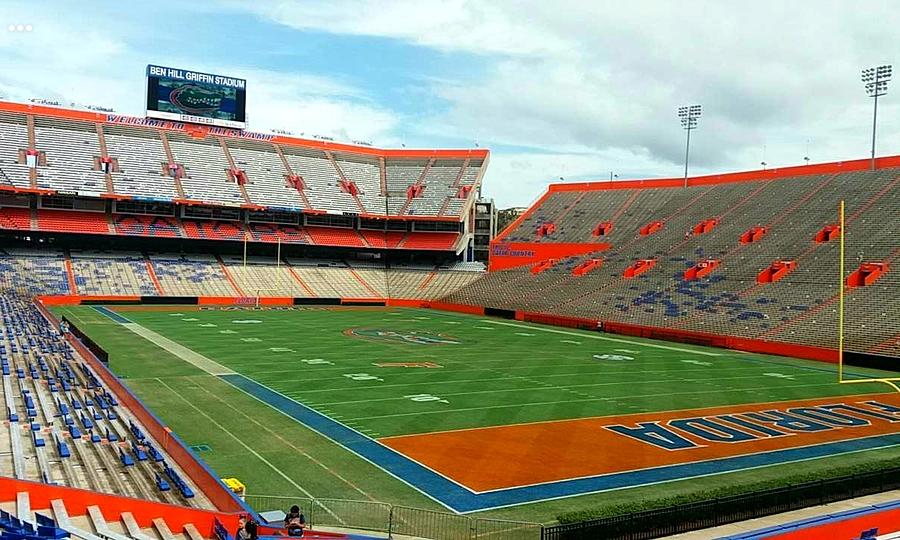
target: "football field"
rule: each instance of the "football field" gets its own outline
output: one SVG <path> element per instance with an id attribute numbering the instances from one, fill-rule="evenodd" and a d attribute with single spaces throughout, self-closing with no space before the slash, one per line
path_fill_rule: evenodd
<path id="1" fill-rule="evenodd" d="M 234 476 L 246 483 L 249 494 L 359 499 L 467 512 L 486 511 L 501 517 L 546 521 L 565 511 L 777 478 L 802 470 L 821 475 L 833 467 L 900 458 L 900 396 L 878 383 L 839 385 L 834 365 L 429 310 L 358 307 L 301 307 L 263 310 L 188 306 L 79 306 L 54 308 L 110 352 L 110 368 L 221 477 Z M 877 377 L 877 371 L 849 367 L 847 377 Z"/>

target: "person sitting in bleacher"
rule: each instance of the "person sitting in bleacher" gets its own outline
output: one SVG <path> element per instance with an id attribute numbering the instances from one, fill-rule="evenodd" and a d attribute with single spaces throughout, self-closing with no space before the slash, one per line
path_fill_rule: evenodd
<path id="1" fill-rule="evenodd" d="M 239 519 L 237 532 L 235 536 L 236 540 L 257 540 L 258 536 L 258 523 L 251 517 L 242 515 Z"/>
<path id="2" fill-rule="evenodd" d="M 286 514 L 284 520 L 284 525 L 287 530 L 289 536 L 299 537 L 302 536 L 306 525 L 304 516 L 300 510 L 299 505 L 293 505 L 290 509 L 289 513 Z"/>

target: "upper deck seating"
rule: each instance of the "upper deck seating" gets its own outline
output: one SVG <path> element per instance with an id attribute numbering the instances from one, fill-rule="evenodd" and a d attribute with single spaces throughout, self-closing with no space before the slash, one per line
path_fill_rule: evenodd
<path id="1" fill-rule="evenodd" d="M 340 175 L 335 167 L 322 151 L 284 146 L 283 151 L 286 158 L 294 173 L 302 177 L 306 187 L 305 194 L 313 208 L 320 209 L 327 209 L 342 212 L 358 213 L 359 209 L 351 193 L 342 192 L 340 188 Z"/>
<path id="2" fill-rule="evenodd" d="M 26 119 L 24 115 L 0 112 L 0 172 L 0 183 L 22 188 L 30 187 L 29 169 L 24 163 L 20 163 L 20 152 L 29 149 Z"/>
<path id="3" fill-rule="evenodd" d="M 359 190 L 358 197 L 368 213 L 385 215 L 385 197 L 381 194 L 380 167 L 377 159 L 366 156 L 356 156 L 349 154 L 336 154 L 335 159 L 344 176 L 355 184 Z"/>
<path id="4" fill-rule="evenodd" d="M 245 202 L 237 183 L 228 179 L 229 163 L 223 150 L 215 139 L 209 138 L 199 140 L 177 133 L 168 134 L 169 145 L 176 162 L 184 166 L 185 174 L 181 181 L 186 198 L 235 206 L 239 206 Z"/>
<path id="5" fill-rule="evenodd" d="M 450 296 L 448 300 L 634 324 L 834 348 L 836 344 L 837 272 L 838 242 L 815 244 L 816 231 L 837 219 L 837 207 L 842 198 L 847 203 L 847 273 L 863 262 L 893 262 L 899 253 L 896 240 L 898 214 L 889 210 L 900 195 L 900 170 L 886 169 L 690 187 L 553 192 L 504 237 L 507 241 L 596 243 L 590 231 L 601 221 L 613 222 L 612 232 L 601 240 L 613 246 L 600 255 L 605 263 L 598 270 L 579 277 L 571 275 L 574 267 L 595 255 L 566 258 L 540 274 L 532 275 L 527 267 L 491 273 Z M 900 334 L 900 323 L 891 322 L 890 307 L 899 294 L 891 270 L 874 285 L 847 291 L 849 350 L 865 351 Z M 756 275 L 775 260 L 796 260 L 797 268 L 777 283 L 756 284 Z M 710 257 L 722 262 L 707 278 L 685 282 L 684 270 Z M 655 258 L 656 267 L 634 279 L 624 279 L 623 272 L 634 260 Z M 764 226 L 769 232 L 757 242 L 742 244 L 739 238 L 749 227 Z M 706 234 L 689 233 L 698 222 L 715 218 L 719 224 Z M 663 227 L 654 234 L 642 236 L 638 229 L 651 221 L 662 221 Z M 539 238 L 535 233 L 539 223 L 554 222 L 555 232 Z"/>
<path id="6" fill-rule="evenodd" d="M 304 208 L 302 200 L 296 189 L 286 187 L 285 177 L 290 173 L 285 170 L 284 165 L 270 144 L 259 143 L 254 141 L 229 140 L 227 144 L 237 168 L 245 171 L 248 182 L 245 186 L 251 200 L 255 204 L 293 210 L 300 210 Z"/>
<path id="7" fill-rule="evenodd" d="M 22 188 L 34 187 L 95 197 L 108 192 L 129 197 L 163 200 L 183 199 L 227 206 L 239 206 L 247 203 L 284 210 L 303 210 L 378 215 L 402 213 L 419 216 L 459 216 L 464 206 L 475 197 L 475 189 L 459 199 L 460 187 L 476 185 L 487 162 L 481 158 L 438 157 L 430 158 L 394 156 L 382 159 L 370 149 L 355 151 L 345 148 L 327 153 L 319 148 L 283 142 L 277 143 L 217 134 L 195 137 L 183 131 L 114 120 L 107 122 L 0 112 L 0 183 Z M 31 150 L 41 153 L 40 163 L 32 170 L 24 162 L 24 152 Z M 291 174 L 301 177 L 305 186 L 302 194 L 285 179 Z M 247 175 L 243 188 L 228 174 L 233 167 Z M 423 188 L 420 196 L 408 201 L 407 188 L 417 183 Z M 354 195 L 341 188 L 342 176 L 355 185 Z M 29 148 L 29 117 L 34 123 L 34 148 Z M 103 172 L 100 160 L 111 159 L 111 171 Z M 180 166 L 175 173 L 169 165 Z"/>
<path id="8" fill-rule="evenodd" d="M 109 156 L 117 160 L 119 172 L 113 174 L 116 193 L 120 194 L 166 200 L 170 200 L 179 197 L 174 178 L 165 173 L 168 160 L 163 143 L 156 131 L 125 126 L 103 126 Z"/>
<path id="9" fill-rule="evenodd" d="M 422 179 L 422 183 L 424 187 L 423 196 L 411 200 L 406 214 L 413 215 L 437 215 L 440 211 L 448 197 L 454 196 L 456 192 L 453 185 L 460 173 L 464 164 L 463 160 L 436 160 Z"/>
<path id="10" fill-rule="evenodd" d="M 100 151 L 98 135 L 94 124 L 85 122 L 74 122 L 38 117 L 35 122 L 35 137 L 37 149 L 46 153 L 46 166 L 38 167 L 38 186 L 44 188 L 90 195 L 98 195 L 106 192 L 105 174 L 95 167 L 95 159 L 99 159 Z"/>

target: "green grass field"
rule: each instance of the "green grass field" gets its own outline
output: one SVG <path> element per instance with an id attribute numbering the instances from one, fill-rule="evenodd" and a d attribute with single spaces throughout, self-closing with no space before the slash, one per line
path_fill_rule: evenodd
<path id="1" fill-rule="evenodd" d="M 165 311 L 120 311 L 129 320 L 374 438 L 517 423 L 821 397 L 886 392 L 887 387 L 877 384 L 837 385 L 835 370 L 828 364 L 564 329 L 426 310 L 387 308 L 310 308 L 290 310 L 200 310 L 186 306 Z M 253 494 L 376 500 L 425 508 L 441 508 L 431 499 L 292 419 L 179 357 L 185 351 L 157 346 L 89 306 L 54 308 L 56 315 L 65 315 L 110 353 L 110 368 L 187 443 L 204 449 L 198 453 L 218 475 L 239 477 Z M 591 495 L 489 511 L 489 516 L 549 522 L 561 513 L 687 493 L 729 485 L 775 479 L 799 470 L 821 475 L 833 467 L 900 458 L 900 448 L 895 447 L 844 456 Z M 373 363 L 432 362 L 442 368 L 376 367 Z M 403 342 L 404 334 L 458 342 L 429 345 Z M 853 368 L 854 373 L 877 377 L 879 372 Z M 380 338 L 365 330 L 394 332 Z M 347 329 L 356 329 L 360 336 L 344 334 Z"/>

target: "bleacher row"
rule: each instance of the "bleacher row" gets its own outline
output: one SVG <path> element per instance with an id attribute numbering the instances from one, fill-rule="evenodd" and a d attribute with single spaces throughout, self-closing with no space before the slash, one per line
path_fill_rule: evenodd
<path id="1" fill-rule="evenodd" d="M 299 226 L 256 223 L 243 223 L 239 221 L 192 220 L 169 217 L 115 214 L 108 216 L 102 212 L 98 212 L 2 207 L 0 211 L 0 229 L 11 230 L 154 237 L 242 241 L 246 240 L 259 243 L 280 243 L 382 249 L 433 250 L 447 251 L 455 248 L 460 236 L 458 232 L 404 232 L 317 226 Z"/>
<path id="2" fill-rule="evenodd" d="M 552 261 L 544 271 L 533 273 L 530 266 L 494 272 L 445 298 L 449 301 L 656 327 L 832 348 L 837 348 L 838 269 L 839 241 L 815 241 L 826 228 L 837 223 L 839 202 L 846 200 L 846 271 L 848 275 L 865 262 L 896 263 L 900 250 L 900 169 L 873 170 L 674 188 L 646 188 L 552 192 L 499 241 L 546 243 L 610 243 L 610 250 Z M 900 355 L 900 274 L 890 269 L 870 286 L 851 288 L 845 292 L 847 350 Z M 757 275 L 776 261 L 793 261 L 796 268 L 775 283 L 757 283 Z M 701 279 L 686 279 L 685 271 L 709 259 L 716 262 L 713 271 Z M 633 278 L 624 277 L 625 271 L 639 260 L 653 260 L 651 269 Z M 591 271 L 577 277 L 572 270 L 591 259 L 601 259 Z M 765 229 L 751 242 L 742 244 L 741 237 L 758 226 Z M 607 223 L 599 237 L 598 225 Z"/>
<path id="3" fill-rule="evenodd" d="M 211 508 L 206 496 L 190 485 L 186 475 L 164 455 L 158 442 L 151 440 L 126 407 L 120 405 L 115 396 L 104 385 L 88 364 L 75 354 L 63 338 L 43 317 L 29 298 L 12 289 L 0 289 L 0 368 L 2 372 L 2 398 L 4 405 L 4 427 L 0 428 L 0 475 L 18 479 L 90 489 L 95 491 L 190 506 Z"/>
<path id="4" fill-rule="evenodd" d="M 257 205 L 280 210 L 415 216 L 459 216 L 472 199 L 486 162 L 482 157 L 432 158 L 383 157 L 347 151 L 342 153 L 258 140 L 208 136 L 199 139 L 180 132 L 130 125 L 109 124 L 0 111 L 0 183 L 19 188 L 34 188 L 90 196 L 112 194 L 143 199 L 201 201 L 208 204 L 232 206 Z M 29 167 L 27 157 L 31 152 L 36 167 Z"/>
<path id="5" fill-rule="evenodd" d="M 145 254 L 126 252 L 72 252 L 68 258 L 64 252 L 10 250 L 0 253 L 0 288 L 14 289 L 24 295 L 63 294 L 134 296 L 181 296 L 371 298 L 431 299 L 443 296 L 469 283 L 480 275 L 481 264 L 461 263 L 451 266 L 396 266 L 389 269 L 371 263 L 301 259 L 278 261 L 262 258 L 248 258 L 246 266 L 240 257 L 219 258 L 211 255 Z"/>

